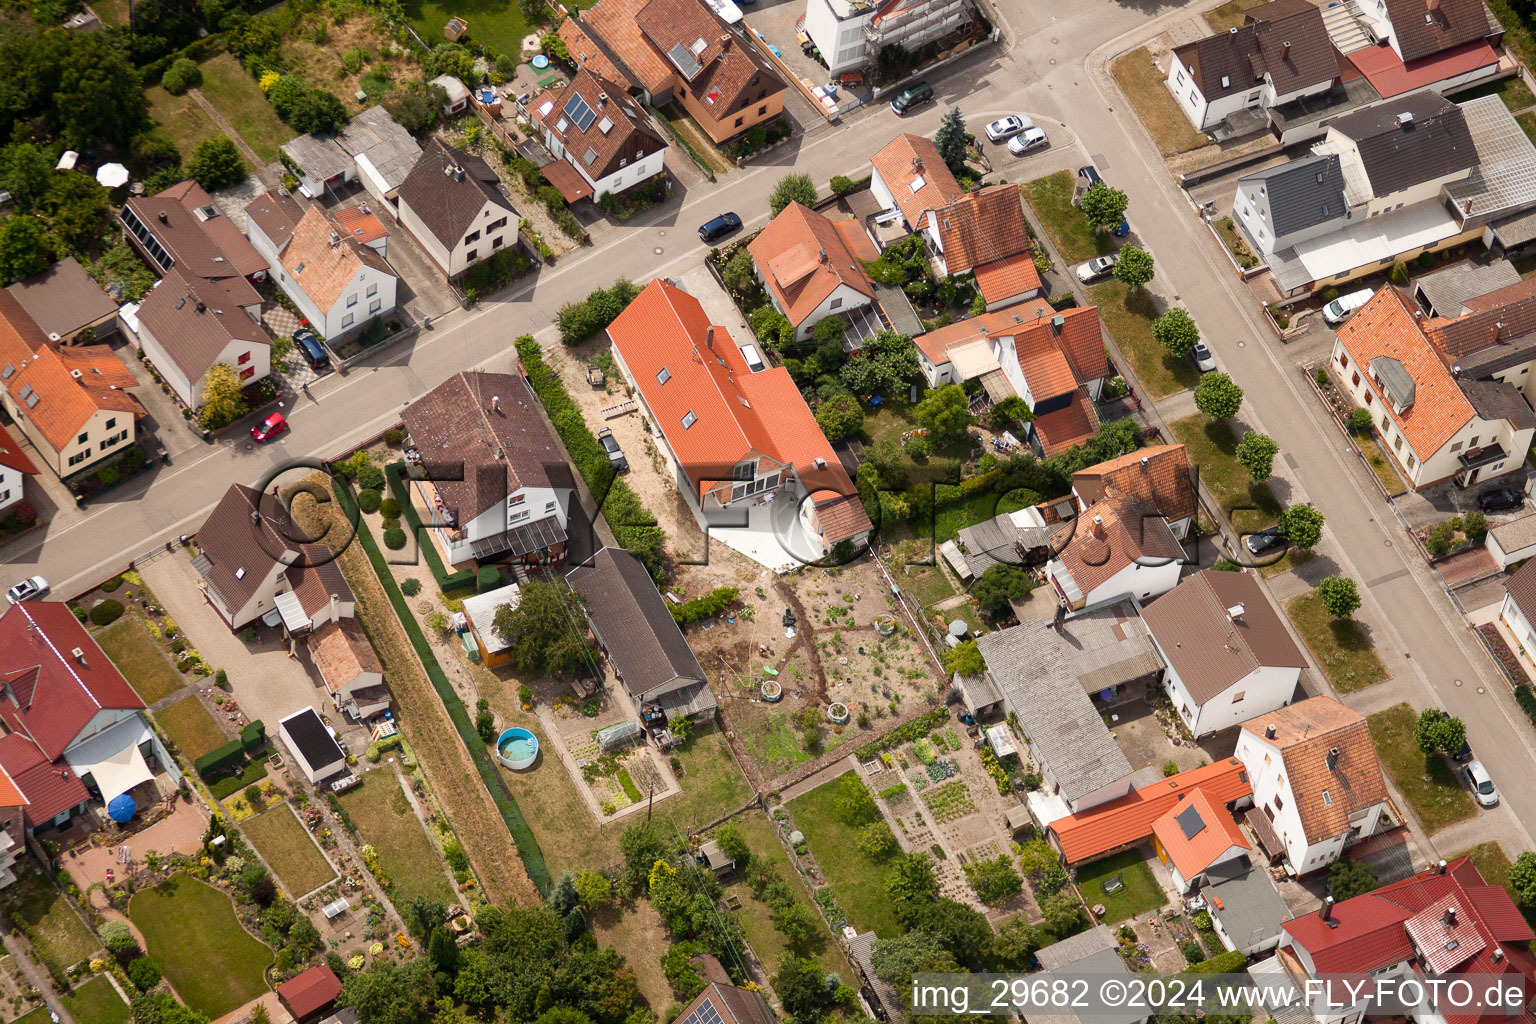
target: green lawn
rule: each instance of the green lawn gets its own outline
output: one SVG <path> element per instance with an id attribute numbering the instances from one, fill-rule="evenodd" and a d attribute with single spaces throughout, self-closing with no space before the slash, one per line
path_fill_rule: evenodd
<path id="1" fill-rule="evenodd" d="M 62 997 L 62 1001 L 78 1024 L 124 1024 L 130 1017 L 129 1007 L 105 976 L 98 975 L 78 987 L 70 994 Z"/>
<path id="2" fill-rule="evenodd" d="M 1076 879 L 1078 890 L 1089 906 L 1101 904 L 1107 909 L 1101 923 L 1112 924 L 1164 905 L 1167 899 L 1140 850 L 1133 848 L 1078 868 Z M 1125 884 L 1124 888 L 1113 894 L 1104 893 L 1102 883 L 1115 875 L 1120 875 Z"/>
<path id="3" fill-rule="evenodd" d="M 1511 112 L 1521 111 L 1536 103 L 1536 97 L 1520 76 L 1516 75 L 1502 80 L 1482 84 L 1449 97 L 1452 102 L 1461 103 L 1481 96 L 1498 95 Z"/>
<path id="4" fill-rule="evenodd" d="M 1204 13 L 1204 17 L 1210 32 L 1214 34 L 1227 32 L 1230 28 L 1239 27 L 1244 23 L 1246 11 L 1251 8 L 1257 6 L 1266 0 L 1232 0 Z"/>
<path id="5" fill-rule="evenodd" d="M 1241 533 L 1255 532 L 1275 525 L 1281 507 L 1267 483 L 1253 483 L 1250 472 L 1235 460 L 1235 450 L 1239 440 L 1228 421 L 1211 420 L 1201 412 L 1171 422 L 1169 426 L 1178 442 L 1185 444 L 1191 462 L 1197 465 L 1201 482 L 1207 487 L 1235 529 Z"/>
<path id="6" fill-rule="evenodd" d="M 848 830 L 835 812 L 840 777 L 786 803 L 795 826 L 804 833 L 810 850 L 852 925 L 861 932 L 873 930 L 883 938 L 895 937 L 905 930 L 898 922 L 884 889 L 885 867 L 868 859 L 849 838 Z"/>
<path id="7" fill-rule="evenodd" d="M 289 894 L 296 899 L 330 881 L 336 874 L 290 808 L 284 803 L 244 821 L 241 826 L 252 845 L 276 874 Z"/>
<path id="8" fill-rule="evenodd" d="M 156 720 L 176 744 L 184 758 L 190 762 L 231 740 L 197 695 L 193 694 L 168 706 L 154 716 Z"/>
<path id="9" fill-rule="evenodd" d="M 1111 279 L 1086 289 L 1089 301 L 1098 308 L 1101 321 L 1114 339 L 1141 388 L 1153 401 L 1195 387 L 1201 375 L 1191 359 L 1173 354 L 1156 339 L 1151 328 L 1159 313 L 1155 301 L 1146 289 L 1132 289 L 1120 281 Z"/>
<path id="10" fill-rule="evenodd" d="M 812 759 L 813 755 L 804 749 L 801 735 L 793 728 L 787 711 L 772 709 L 761 717 L 761 723 L 755 720 L 741 728 L 738 734 L 752 760 L 774 775 L 787 771 L 797 765 Z"/>
<path id="11" fill-rule="evenodd" d="M 1071 172 L 1065 170 L 1028 182 L 1022 186 L 1026 199 L 1064 261 L 1072 265 L 1109 252 L 1115 248 L 1112 236 L 1107 233 L 1095 232 L 1072 202 L 1074 191 L 1074 178 Z"/>
<path id="12" fill-rule="evenodd" d="M 765 965 L 777 965 L 782 953 L 790 947 L 789 939 L 772 927 L 772 909 L 758 900 L 739 872 L 727 891 L 740 898 L 741 907 L 736 913 L 751 947 Z M 771 862 L 777 869 L 779 876 L 787 881 L 797 897 L 810 904 L 812 898 L 799 874 L 793 868 L 773 826 L 764 811 L 754 810 L 732 820 L 740 827 L 755 860 Z M 827 932 L 819 957 L 823 970 L 839 974 L 848 985 L 855 983 L 845 960 L 837 951 L 833 935 Z"/>
<path id="13" fill-rule="evenodd" d="M 981 491 L 964 498 L 959 487 L 942 485 L 936 488 L 936 504 L 932 536 L 933 544 L 941 544 L 956 537 L 960 529 L 983 522 L 1004 514 L 1033 506 L 1041 500 L 1040 496 L 1022 487 L 1001 495 L 992 491 Z"/>
<path id="14" fill-rule="evenodd" d="M 69 904 L 69 898 L 28 862 L 17 864 L 18 880 L 0 893 L 0 906 L 29 936 L 39 952 L 67 968 L 85 959 L 100 948 L 100 944 Z"/>
<path id="15" fill-rule="evenodd" d="M 136 614 L 122 616 L 118 622 L 96 634 L 95 638 L 108 656 L 128 680 L 146 704 L 153 704 L 181 688 L 186 683 L 181 674 L 176 671 L 167 654 L 153 639 L 144 627 L 143 620 Z"/>
<path id="16" fill-rule="evenodd" d="M 1377 436 L 1373 433 L 1353 434 L 1354 440 L 1369 466 L 1389 495 L 1399 495 L 1405 491 L 1406 487 L 1389 458 L 1381 448 Z"/>
<path id="17" fill-rule="evenodd" d="M 1516 116 L 1516 119 L 1522 130 L 1530 140 L 1536 141 L 1536 112 L 1527 111 Z"/>
<path id="18" fill-rule="evenodd" d="M 226 53 L 202 63 L 203 80 L 200 90 L 218 112 L 224 117 L 261 159 L 271 161 L 278 159 L 279 147 L 296 134 L 279 119 L 255 80 L 245 70 L 236 58 Z M 183 157 L 191 157 L 189 151 Z"/>
<path id="19" fill-rule="evenodd" d="M 1504 29 L 1503 45 L 1519 62 L 1528 66 L 1536 59 L 1536 40 L 1533 36 L 1528 20 L 1519 14 L 1510 0 L 1489 0 L 1489 4 Z"/>
<path id="20" fill-rule="evenodd" d="M 187 1006 L 212 1018 L 226 1014 L 268 990 L 263 975 L 273 959 L 272 951 L 242 928 L 228 895 L 188 875 L 178 873 L 156 887 L 135 893 L 129 905 L 129 917 L 144 938 L 148 951 Z"/>
<path id="21" fill-rule="evenodd" d="M 1312 590 L 1291 599 L 1285 606 L 1294 626 L 1333 685 L 1342 692 L 1353 692 L 1385 680 L 1389 675 L 1370 641 L 1353 618 L 1339 619 L 1330 615 L 1322 605 L 1316 591 Z"/>
<path id="22" fill-rule="evenodd" d="M 519 5 L 498 0 L 405 0 L 403 12 L 430 47 L 444 40 L 443 28 L 452 17 L 463 17 L 468 23 L 467 41 L 477 42 L 499 55 L 521 56 L 521 39 L 532 30 L 522 15 Z"/>
<path id="23" fill-rule="evenodd" d="M 1147 47 L 1141 47 L 1126 54 L 1113 63 L 1112 74 L 1165 158 L 1211 145 L 1211 140 L 1192 125 L 1165 84 L 1165 73 L 1156 65 Z"/>
<path id="24" fill-rule="evenodd" d="M 14 1020 L 11 1024 L 51 1024 L 51 1013 L 46 1005 L 32 1010 Z"/>
<path id="25" fill-rule="evenodd" d="M 443 903 L 452 902 L 453 892 L 430 838 L 415 815 L 395 776 L 386 770 L 366 773 L 363 784 L 339 796 L 340 801 L 361 835 L 363 843 L 373 845 L 383 869 L 391 880 L 390 897 L 398 906 L 408 906 L 414 897 L 420 896 Z"/>
<path id="26" fill-rule="evenodd" d="M 1380 759 L 1386 771 L 1424 828 L 1433 832 L 1474 816 L 1478 812 L 1473 798 L 1457 777 L 1450 761 L 1443 754 L 1424 755 L 1412 738 L 1418 715 L 1408 703 L 1402 703 L 1368 716 L 1368 724 Z"/>
<path id="27" fill-rule="evenodd" d="M 184 162 L 190 161 L 197 144 L 206 139 L 224 135 L 190 95 L 172 96 L 162 86 L 156 85 L 144 90 L 151 118 L 166 130 L 178 147 Z"/>

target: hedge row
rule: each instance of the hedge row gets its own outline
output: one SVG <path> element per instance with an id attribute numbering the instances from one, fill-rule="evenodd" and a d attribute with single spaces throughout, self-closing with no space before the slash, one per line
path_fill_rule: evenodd
<path id="1" fill-rule="evenodd" d="M 929 711 L 856 750 L 856 756 L 861 760 L 869 760 L 884 750 L 892 748 L 900 744 L 926 736 L 948 720 L 948 708 L 941 706 Z"/>
<path id="2" fill-rule="evenodd" d="M 240 742 L 245 753 L 250 756 L 254 756 L 267 744 L 264 723 L 260 720 L 254 720 L 245 726 L 240 732 Z"/>
<path id="3" fill-rule="evenodd" d="M 637 557 L 658 582 L 663 578 L 662 533 L 655 518 L 625 481 L 619 478 L 606 452 L 590 430 L 579 408 L 570 397 L 559 377 L 544 361 L 538 343 L 529 335 L 516 339 L 515 345 L 525 373 L 567 449 L 571 460 L 581 473 L 620 545 Z"/>
<path id="4" fill-rule="evenodd" d="M 1230 950 L 1216 955 L 1205 960 L 1191 965 L 1182 973 L 1217 974 L 1231 974 L 1242 973 L 1246 967 L 1246 959 L 1242 951 Z"/>
<path id="5" fill-rule="evenodd" d="M 366 523 L 359 522 L 357 536 L 397 616 L 464 745 L 511 835 L 530 878 L 542 893 L 550 891 L 551 879 L 536 838 L 474 729 L 465 706 L 446 676 L 394 579 Z M 347 485 L 336 480 L 333 486 L 344 512 L 350 516 L 355 514 L 356 507 Z"/>
<path id="6" fill-rule="evenodd" d="M 410 498 L 410 494 L 404 479 L 404 461 L 397 461 L 385 467 L 384 472 L 390 488 L 399 506 L 406 523 L 417 540 L 419 549 L 440 589 L 446 591 L 474 584 L 476 580 L 476 572 L 468 569 L 450 574 L 441 559 L 435 545 L 424 527 Z"/>
<path id="7" fill-rule="evenodd" d="M 246 759 L 246 751 L 240 740 L 232 740 L 197 758 L 194 763 L 195 770 L 204 780 L 242 766 Z"/>
<path id="8" fill-rule="evenodd" d="M 712 617 L 725 609 L 736 601 L 739 593 L 737 588 L 727 586 L 717 588 L 695 599 L 679 605 L 668 605 L 673 618 L 681 625 L 688 625 Z"/>

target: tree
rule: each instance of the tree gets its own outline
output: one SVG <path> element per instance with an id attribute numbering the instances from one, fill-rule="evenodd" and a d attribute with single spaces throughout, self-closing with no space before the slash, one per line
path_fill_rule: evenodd
<path id="1" fill-rule="evenodd" d="M 1526 851 L 1519 855 L 1508 871 L 1509 885 L 1513 888 L 1520 903 L 1528 907 L 1536 906 L 1536 852 Z"/>
<path id="2" fill-rule="evenodd" d="M 1032 966 L 1034 954 L 1053 940 L 1037 926 L 1030 924 L 1024 914 L 1018 914 L 1004 921 L 999 927 L 993 946 L 993 960 L 998 970 L 1019 971 Z"/>
<path id="3" fill-rule="evenodd" d="M 314 89 L 306 92 L 289 119 L 290 126 L 300 133 L 322 133 L 329 134 L 339 132 L 348 122 L 350 117 L 340 99 L 329 91 Z"/>
<path id="4" fill-rule="evenodd" d="M 202 72 L 198 65 L 189 58 L 181 57 L 173 61 L 163 74 L 161 80 L 162 85 L 171 95 L 182 95 L 190 88 L 200 85 L 202 81 Z"/>
<path id="5" fill-rule="evenodd" d="M 963 437 L 974 420 L 968 409 L 969 400 L 959 384 L 949 384 L 934 390 L 918 404 L 914 411 L 916 422 L 928 430 L 940 443 L 958 440 Z"/>
<path id="6" fill-rule="evenodd" d="M 237 371 L 229 363 L 217 363 L 207 371 L 202 398 L 204 403 L 199 412 L 200 419 L 204 426 L 213 430 L 226 425 L 245 415 L 249 409 Z"/>
<path id="7" fill-rule="evenodd" d="M 1360 607 L 1361 601 L 1355 581 L 1347 577 L 1334 575 L 1324 579 L 1318 584 L 1317 593 L 1325 609 L 1335 618 L 1349 618 Z"/>
<path id="8" fill-rule="evenodd" d="M 1374 869 L 1365 861 L 1350 861 L 1341 859 L 1330 865 L 1328 875 L 1328 893 L 1336 903 L 1373 891 L 1377 886 L 1377 879 Z"/>
<path id="9" fill-rule="evenodd" d="M 947 674 L 952 676 L 956 674 L 967 677 L 980 676 L 986 669 L 986 664 L 974 640 L 967 640 L 961 642 L 944 655 L 944 667 Z"/>
<path id="10" fill-rule="evenodd" d="M 246 164 L 236 144 L 227 136 L 219 135 L 201 141 L 196 148 L 186 172 L 208 191 L 215 191 L 244 181 L 248 175 Z"/>
<path id="11" fill-rule="evenodd" d="M 727 262 L 721 273 L 723 282 L 733 295 L 746 295 L 752 293 L 757 284 L 754 261 L 749 251 L 743 246 Z"/>
<path id="12" fill-rule="evenodd" d="M 883 329 L 873 338 L 865 341 L 860 351 L 845 362 L 838 374 L 843 385 L 857 395 L 895 392 L 920 374 L 921 369 L 916 349 L 910 336 Z"/>
<path id="13" fill-rule="evenodd" d="M 940 890 L 932 859 L 926 853 L 905 853 L 896 857 L 884 883 L 886 893 L 899 908 L 905 904 L 915 905 L 934 899 Z"/>
<path id="14" fill-rule="evenodd" d="M 1036 838 L 1024 844 L 1019 859 L 1021 869 L 1029 876 L 1037 878 L 1050 868 L 1059 865 L 1059 855 L 1046 839 Z"/>
<path id="15" fill-rule="evenodd" d="M 45 148 L 26 142 L 20 142 L 5 147 L 0 152 L 0 186 L 11 193 L 18 208 L 24 212 L 29 212 L 41 201 L 55 176 L 55 160 Z"/>
<path id="16" fill-rule="evenodd" d="M 1011 602 L 1026 597 L 1035 587 L 1034 579 L 1027 571 L 1018 566 L 999 563 L 987 568 L 973 586 L 972 593 L 980 607 L 996 615 L 1008 610 Z"/>
<path id="17" fill-rule="evenodd" d="M 786 937 L 793 948 L 818 951 L 825 943 L 828 932 L 822 918 L 807 904 L 800 900 L 794 900 L 773 909 L 771 919 L 774 929 Z"/>
<path id="18" fill-rule="evenodd" d="M 967 135 L 963 117 L 958 107 L 952 107 L 944 116 L 934 139 L 935 146 L 944 162 L 951 172 L 958 175 L 964 170 L 966 153 Z"/>
<path id="19" fill-rule="evenodd" d="M 969 905 L 946 897 L 921 902 L 898 905 L 896 909 L 898 921 L 910 929 L 932 934 L 965 970 L 974 971 L 985 969 L 989 964 L 994 935 L 986 916 Z"/>
<path id="20" fill-rule="evenodd" d="M 839 780 L 835 806 L 838 817 L 844 825 L 853 828 L 881 820 L 880 813 L 867 787 L 858 773 L 847 773 Z M 813 708 L 817 713 L 818 721 L 821 713 Z"/>
<path id="21" fill-rule="evenodd" d="M 439 973 L 451 978 L 457 974 L 460 956 L 460 952 L 453 934 L 444 927 L 438 926 L 431 934 L 428 949 L 428 957 L 435 973 Z"/>
<path id="22" fill-rule="evenodd" d="M 1194 401 L 1198 410 L 1215 419 L 1228 419 L 1237 414 L 1243 399 L 1243 391 L 1225 372 L 1206 373 L 1201 379 L 1195 390 Z"/>
<path id="23" fill-rule="evenodd" d="M 1235 448 L 1236 461 L 1248 470 L 1253 481 L 1260 482 L 1268 480 L 1272 473 L 1273 463 L 1278 451 L 1278 444 L 1266 434 L 1249 431 Z"/>
<path id="24" fill-rule="evenodd" d="M 1459 751 L 1466 739 L 1466 729 L 1463 720 L 1437 708 L 1429 708 L 1422 711 L 1415 725 L 1415 741 L 1422 752 L 1429 754 L 1440 752 L 1450 754 Z"/>
<path id="25" fill-rule="evenodd" d="M 1307 504 L 1291 505 L 1283 510 L 1276 519 L 1280 534 L 1294 547 L 1301 550 L 1309 550 L 1318 543 L 1325 520 L 1324 514 Z"/>
<path id="26" fill-rule="evenodd" d="M 446 75 L 468 81 L 474 74 L 474 54 L 462 44 L 453 42 L 443 42 L 437 44 L 422 62 L 425 75 L 430 78 Z"/>
<path id="27" fill-rule="evenodd" d="M 579 898 L 572 877 L 567 873 L 562 875 L 555 885 L 550 891 L 546 900 L 551 909 L 562 918 L 579 904 Z"/>
<path id="28" fill-rule="evenodd" d="M 1040 908 L 1044 917 L 1044 925 L 1057 940 L 1064 938 L 1076 933 L 1086 927 L 1087 921 L 1082 904 L 1071 891 L 1062 891 L 1040 900 Z"/>
<path id="29" fill-rule="evenodd" d="M 1180 357 L 1188 357 L 1200 337 L 1199 328 L 1187 311 L 1181 308 L 1171 308 L 1155 320 L 1152 327 L 1153 336 L 1173 354 Z"/>
<path id="30" fill-rule="evenodd" d="M 1113 277 L 1132 288 L 1140 288 L 1152 280 L 1155 270 L 1155 262 L 1150 253 L 1135 245 L 1126 245 L 1119 251 L 1117 260 L 1113 269 Z"/>
<path id="31" fill-rule="evenodd" d="M 429 962 L 422 957 L 398 966 L 388 959 L 375 960 L 363 971 L 348 974 L 343 980 L 339 1005 L 354 1007 L 365 1024 L 426 1024 L 428 1019 L 427 1002 L 436 990 L 428 973 Z"/>
<path id="32" fill-rule="evenodd" d="M 821 402 L 816 409 L 816 419 L 828 441 L 835 443 L 855 434 L 862 429 L 864 418 L 861 403 L 853 394 L 841 393 Z"/>
<path id="33" fill-rule="evenodd" d="M 42 222 L 35 216 L 17 213 L 0 225 L 0 285 L 6 285 L 45 270 L 52 264 L 52 253 L 45 236 Z"/>
<path id="34" fill-rule="evenodd" d="M 59 70 L 57 90 L 53 96 L 53 120 L 72 147 L 82 151 L 96 149 L 100 143 L 110 142 L 126 148 L 129 142 L 148 122 L 142 75 L 131 63 L 124 48 L 116 44 L 117 33 L 106 31 L 73 37 L 68 44 L 72 50 Z"/>
<path id="35" fill-rule="evenodd" d="M 606 906 L 613 897 L 613 884 L 604 874 L 590 870 L 584 870 L 577 875 L 574 882 L 580 905 L 586 910 L 595 910 Z"/>
<path id="36" fill-rule="evenodd" d="M 858 844 L 860 851 L 873 861 L 878 863 L 885 861 L 899 849 L 897 841 L 889 826 L 882 820 L 864 825 L 859 832 Z"/>
<path id="37" fill-rule="evenodd" d="M 1088 189 L 1079 204 L 1087 222 L 1097 230 L 1113 229 L 1119 226 L 1124 219 L 1129 200 L 1125 192 L 1101 182 Z"/>
<path id="38" fill-rule="evenodd" d="M 509 604 L 499 607 L 492 618 L 493 627 L 500 636 L 513 638 L 509 651 L 511 663 L 523 673 L 555 679 L 570 679 L 591 662 L 591 655 L 588 649 L 580 594 L 554 583 L 533 582 L 522 587 L 519 602 L 515 607 Z"/>
<path id="39" fill-rule="evenodd" d="M 55 249 L 60 253 L 81 252 L 97 242 L 109 220 L 110 212 L 107 190 L 86 174 L 62 173 L 54 176 L 44 201 Z"/>
<path id="40" fill-rule="evenodd" d="M 936 935 L 914 930 L 893 938 L 875 940 L 871 952 L 871 964 L 877 977 L 893 986 L 898 991 L 910 991 L 913 976 L 919 974 L 956 972 L 960 968 Z"/>
<path id="41" fill-rule="evenodd" d="M 631 892 L 647 879 L 654 863 L 668 855 L 670 847 L 660 833 L 643 823 L 628 825 L 620 837 L 619 848 L 625 859 L 625 870 L 621 883 L 622 888 Z"/>
<path id="42" fill-rule="evenodd" d="M 737 869 L 744 869 L 751 857 L 751 850 L 740 827 L 732 823 L 719 827 L 715 833 L 715 839 L 726 856 L 736 862 Z"/>
<path id="43" fill-rule="evenodd" d="M 1023 887 L 1023 882 L 1007 854 L 1001 854 L 993 859 L 977 859 L 963 865 L 965 875 L 979 899 L 988 906 L 997 906 L 1021 892 Z"/>
<path id="44" fill-rule="evenodd" d="M 399 124 L 413 134 L 421 135 L 436 127 L 440 123 L 447 100 L 446 90 L 442 86 L 419 81 L 413 81 L 391 93 L 384 101 L 384 106 Z"/>
<path id="45" fill-rule="evenodd" d="M 993 430 L 1000 432 L 1031 421 L 1036 417 L 1021 397 L 1014 395 L 1010 395 L 991 406 L 987 414 L 988 421 Z"/>
<path id="46" fill-rule="evenodd" d="M 208 1017 L 181 1004 L 167 991 L 145 992 L 135 996 L 131 1006 L 131 1014 L 134 1024 L 207 1024 Z"/>
<path id="47" fill-rule="evenodd" d="M 770 211 L 775 218 L 792 203 L 799 203 L 808 208 L 813 207 L 817 201 L 817 191 L 814 182 L 808 175 L 801 173 L 793 173 L 780 178 L 770 196 Z"/>
<path id="48" fill-rule="evenodd" d="M 794 1024 L 809 1024 L 820 1019 L 833 1004 L 833 995 L 825 980 L 824 970 L 818 961 L 800 957 L 791 949 L 786 949 L 781 958 L 778 971 L 770 981 L 786 1013 Z"/>

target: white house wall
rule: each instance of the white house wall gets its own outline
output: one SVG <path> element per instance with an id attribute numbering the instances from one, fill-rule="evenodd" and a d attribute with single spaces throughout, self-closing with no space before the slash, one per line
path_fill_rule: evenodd
<path id="1" fill-rule="evenodd" d="M 1149 564 L 1131 563 L 1109 579 L 1085 595 L 1085 605 L 1079 611 L 1084 611 L 1129 597 L 1145 602 L 1170 590 L 1177 584 L 1182 567 L 1182 561 L 1175 559 L 1163 564 L 1154 564 L 1159 560 L 1148 558 Z"/>
<path id="2" fill-rule="evenodd" d="M 1294 696 L 1300 669 L 1263 665 L 1202 704 L 1196 703 L 1182 679 L 1169 662 L 1166 653 L 1154 642 L 1168 667 L 1165 671 L 1165 685 L 1176 709 L 1195 737 L 1207 735 L 1235 726 L 1288 705 Z M 1239 694 L 1244 695 L 1241 700 L 1233 699 Z"/>
<path id="3" fill-rule="evenodd" d="M 0 466 L 0 510 L 5 509 L 21 501 L 23 497 L 25 474 L 20 471 L 10 467 Z"/>
<path id="4" fill-rule="evenodd" d="M 878 6 L 872 4 L 864 15 L 839 20 L 827 0 L 807 0 L 804 28 L 828 63 L 830 75 L 862 65 L 866 56 L 865 32 L 873 18 Z"/>
<path id="5" fill-rule="evenodd" d="M 796 338 L 803 341 L 810 338 L 816 324 L 828 317 L 870 305 L 871 299 L 848 285 L 840 283 L 814 310 L 810 312 L 796 329 Z"/>
<path id="6" fill-rule="evenodd" d="M 1518 642 L 1529 652 L 1536 652 L 1536 630 L 1521 610 L 1512 597 L 1506 594 L 1500 609 L 1500 616 L 1514 634 Z"/>

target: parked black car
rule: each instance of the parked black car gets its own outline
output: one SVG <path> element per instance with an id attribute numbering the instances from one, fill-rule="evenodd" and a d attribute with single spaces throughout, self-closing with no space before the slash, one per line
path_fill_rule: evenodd
<path id="1" fill-rule="evenodd" d="M 1512 488 L 1496 488 L 1481 493 L 1478 497 L 1478 504 L 1483 512 L 1501 512 L 1518 510 L 1523 506 L 1524 496 L 1520 491 Z"/>
<path id="2" fill-rule="evenodd" d="M 1459 749 L 1451 755 L 1453 759 L 1456 763 L 1465 763 L 1473 759 L 1473 752 L 1468 741 L 1464 739 L 1463 743 Z"/>
<path id="3" fill-rule="evenodd" d="M 311 330 L 307 328 L 300 328 L 294 332 L 293 339 L 296 347 L 313 370 L 318 372 L 329 367 L 330 360 L 317 335 Z"/>
<path id="4" fill-rule="evenodd" d="M 742 220 L 735 212 L 727 212 L 705 223 L 698 229 L 700 240 L 707 244 L 712 244 L 742 227 Z"/>
<path id="5" fill-rule="evenodd" d="M 612 434 L 611 429 L 605 427 L 598 432 L 597 438 L 604 448 L 612 465 L 620 472 L 626 472 L 629 468 L 626 457 L 616 439 Z"/>
<path id="6" fill-rule="evenodd" d="M 1273 527 L 1248 535 L 1245 539 L 1245 544 L 1252 555 L 1261 556 L 1283 550 L 1288 546 L 1288 542 L 1280 533 L 1278 527 Z"/>

